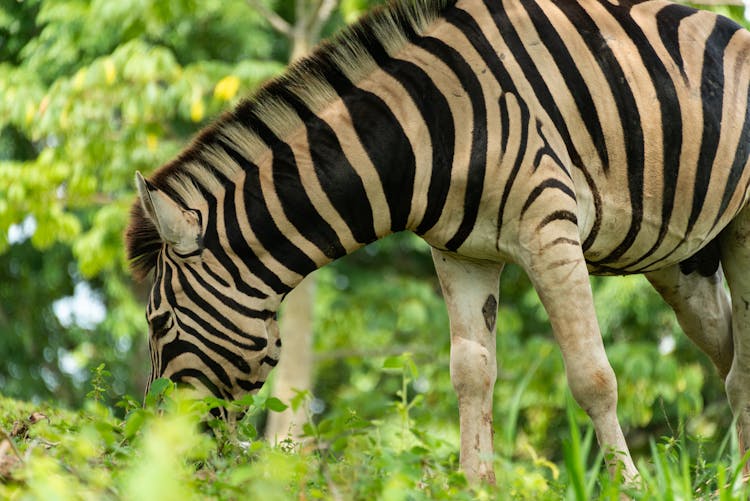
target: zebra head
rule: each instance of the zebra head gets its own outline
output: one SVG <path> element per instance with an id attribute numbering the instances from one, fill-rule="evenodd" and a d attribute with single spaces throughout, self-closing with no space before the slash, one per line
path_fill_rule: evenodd
<path id="1" fill-rule="evenodd" d="M 129 254 L 136 276 L 154 268 L 154 280 L 147 307 L 147 317 L 150 332 L 149 343 L 152 368 L 148 386 L 157 378 L 169 378 L 178 384 L 193 388 L 199 396 L 211 395 L 230 401 L 259 389 L 279 358 L 281 346 L 275 313 L 278 301 L 238 277 L 235 260 L 220 244 L 211 226 L 209 211 L 206 207 L 188 208 L 175 200 L 186 200 L 178 191 L 171 195 L 169 188 L 161 189 L 137 174 L 136 179 L 140 200 L 133 208 L 133 219 L 127 235 Z"/>

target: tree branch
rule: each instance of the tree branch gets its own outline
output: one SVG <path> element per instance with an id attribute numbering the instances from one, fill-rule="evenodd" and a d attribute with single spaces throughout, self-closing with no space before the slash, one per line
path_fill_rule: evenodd
<path id="1" fill-rule="evenodd" d="M 322 0 L 318 5 L 317 11 L 315 12 L 314 19 L 310 27 L 309 31 L 311 42 L 314 44 L 319 40 L 323 27 L 330 17 L 339 0 Z"/>
<path id="2" fill-rule="evenodd" d="M 297 32 L 305 32 L 307 28 L 308 22 L 308 15 L 307 8 L 309 0 L 295 0 L 295 18 L 294 22 Z"/>
<path id="3" fill-rule="evenodd" d="M 285 20 L 275 12 L 269 8 L 260 0 L 247 0 L 247 3 L 253 8 L 259 11 L 264 18 L 269 22 L 273 29 L 290 38 L 292 34 L 292 26 Z"/>

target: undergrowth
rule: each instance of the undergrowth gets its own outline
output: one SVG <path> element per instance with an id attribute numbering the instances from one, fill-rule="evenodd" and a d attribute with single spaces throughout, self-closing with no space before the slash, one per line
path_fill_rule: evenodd
<path id="1" fill-rule="evenodd" d="M 580 411 L 571 400 L 568 405 L 568 437 L 563 440 L 563 460 L 558 464 L 538 455 L 529 447 L 525 454 L 516 455 L 506 442 L 515 438 L 501 430 L 502 452 L 495 457 L 496 485 L 469 486 L 458 468 L 457 444 L 438 430 L 414 422 L 411 411 L 423 404 L 421 395 L 411 396 L 407 389 L 418 374 L 408 355 L 387 359 L 383 369 L 401 378 L 402 385 L 390 408 L 384 409 L 382 420 L 364 420 L 353 409 L 306 425 L 304 439 L 298 443 L 287 441 L 273 447 L 260 438 L 256 429 L 259 415 L 283 410 L 287 405 L 262 393 L 233 402 L 191 398 L 167 380 L 156 380 L 143 405 L 128 396 L 120 400 L 117 412 L 101 402 L 107 390 L 105 369 L 99 368 L 85 407 L 76 413 L 47 404 L 39 405 L 0 398 L 0 499 L 143 500 L 236 499 L 295 500 L 445 500 L 478 499 L 563 500 L 618 499 L 669 500 L 712 499 L 720 501 L 748 499 L 750 490 L 742 481 L 742 466 L 734 433 L 727 431 L 714 457 L 707 457 L 701 442 L 681 431 L 675 436 L 651 441 L 650 455 L 638 459 L 640 481 L 627 486 L 620 475 L 608 476 L 590 427 L 579 428 L 575 415 Z M 245 413 L 233 428 L 220 421 L 203 419 L 218 404 Z M 305 394 L 290 403 L 295 406 L 305 405 Z"/>

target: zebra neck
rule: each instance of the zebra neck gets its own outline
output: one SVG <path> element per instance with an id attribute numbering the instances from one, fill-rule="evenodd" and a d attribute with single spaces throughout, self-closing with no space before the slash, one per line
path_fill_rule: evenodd
<path id="1" fill-rule="evenodd" d="M 251 162 L 236 141 L 222 141 L 222 148 L 242 170 L 241 183 L 232 183 L 242 191 L 242 206 L 236 206 L 238 197 L 224 195 L 224 210 L 236 211 L 238 231 L 227 235 L 234 254 L 246 262 L 246 267 L 276 292 L 283 294 L 316 269 L 390 233 L 407 229 L 415 175 L 414 155 L 407 139 L 386 106 L 370 103 L 372 110 L 367 118 L 362 116 L 364 111 L 356 106 L 347 106 L 341 101 L 327 109 L 323 116 L 309 114 L 295 131 L 282 139 L 270 130 L 256 123 L 253 128 L 269 149 Z"/>

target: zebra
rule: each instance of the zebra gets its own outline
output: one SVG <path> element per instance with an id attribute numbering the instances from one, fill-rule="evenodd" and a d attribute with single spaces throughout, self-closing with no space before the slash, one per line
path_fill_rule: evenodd
<path id="1" fill-rule="evenodd" d="M 146 310 L 150 329 L 151 379 L 164 376 L 222 398 L 234 399 L 260 388 L 282 352 L 275 314 L 283 297 L 310 272 L 375 240 L 400 231 L 413 231 L 429 244 L 450 318 L 450 376 L 459 401 L 460 467 L 470 481 L 493 481 L 492 393 L 497 374 L 495 334 L 500 274 L 506 262 L 518 263 L 528 275 L 545 308 L 563 357 L 570 392 L 590 417 L 609 471 L 633 481 L 638 476 L 617 417 L 617 381 L 606 355 L 595 314 L 589 275 L 644 274 L 674 311 L 686 335 L 710 357 L 725 385 L 743 452 L 750 443 L 750 280 L 745 272 L 750 264 L 749 156 L 750 152 L 750 33 L 724 17 L 661 0 L 420 0 L 396 2 L 370 13 L 202 130 L 185 150 L 147 179 L 136 172 L 137 194 L 126 235 L 127 252 L 135 278 L 142 279 L 153 270 L 153 286 Z"/>

